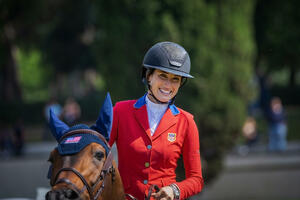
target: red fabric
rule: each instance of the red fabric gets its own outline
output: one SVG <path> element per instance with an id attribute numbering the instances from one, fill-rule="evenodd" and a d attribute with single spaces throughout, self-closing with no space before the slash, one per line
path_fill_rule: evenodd
<path id="1" fill-rule="evenodd" d="M 130 194 L 140 200 L 143 200 L 148 191 L 150 185 L 155 184 L 161 187 L 176 183 L 180 189 L 181 194 L 179 199 L 184 199 L 201 191 L 203 187 L 203 181 L 201 167 L 199 147 L 199 136 L 197 128 L 192 115 L 181 109 L 177 109 L 181 112 L 175 116 L 169 108 L 168 108 L 160 122 L 153 136 L 151 137 L 147 114 L 146 105 L 144 105 L 139 108 L 134 108 L 135 100 L 130 100 L 117 103 L 114 108 L 114 113 L 113 124 L 110 141 L 110 145 L 116 142 L 118 153 L 119 170 L 123 181 L 125 192 Z M 177 166 L 177 161 L 181 154 L 183 155 L 184 165 L 186 173 L 186 179 L 181 182 L 176 182 L 176 177 L 175 170 Z M 176 133 L 176 139 L 172 133 Z"/>

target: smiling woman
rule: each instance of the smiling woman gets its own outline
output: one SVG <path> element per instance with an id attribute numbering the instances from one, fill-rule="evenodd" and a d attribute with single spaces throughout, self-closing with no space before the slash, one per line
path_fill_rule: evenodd
<path id="1" fill-rule="evenodd" d="M 194 78 L 190 74 L 190 59 L 188 54 L 184 48 L 177 44 L 172 42 L 160 42 L 151 47 L 146 54 L 143 63 L 142 78 L 148 89 L 145 95 L 139 99 L 119 102 L 114 106 L 114 117 L 110 141 L 110 145 L 116 142 L 118 153 L 119 170 L 124 186 L 125 192 L 132 195 L 138 199 L 143 199 L 151 193 L 156 200 L 171 199 L 185 199 L 201 191 L 203 187 L 203 181 L 201 167 L 199 148 L 199 136 L 197 127 L 191 114 L 175 106 L 174 101 L 180 87 L 185 83 L 187 78 Z M 186 179 L 180 182 L 176 182 L 176 177 L 175 170 L 177 166 L 177 161 L 182 154 L 186 171 Z M 161 190 L 153 192 L 151 188 L 157 188 L 156 185 Z M 128 155 L 135 159 L 129 159 Z"/>
<path id="2" fill-rule="evenodd" d="M 157 98 L 160 102 L 168 103 L 171 99 L 173 99 L 177 93 L 180 86 L 181 81 L 181 77 L 180 76 L 169 73 L 159 70 L 154 70 L 152 74 L 148 73 L 148 79 L 150 87 L 149 88 L 150 92 L 149 93 L 150 100 L 154 102 L 155 102 Z"/>

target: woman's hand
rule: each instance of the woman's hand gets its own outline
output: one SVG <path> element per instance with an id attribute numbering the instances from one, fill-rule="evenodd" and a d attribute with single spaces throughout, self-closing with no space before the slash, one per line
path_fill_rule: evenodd
<path id="1" fill-rule="evenodd" d="M 174 194 L 173 190 L 170 186 L 166 186 L 162 188 L 158 191 L 159 192 L 154 193 L 153 192 L 151 196 L 155 198 L 155 200 L 173 200 L 174 198 Z"/>

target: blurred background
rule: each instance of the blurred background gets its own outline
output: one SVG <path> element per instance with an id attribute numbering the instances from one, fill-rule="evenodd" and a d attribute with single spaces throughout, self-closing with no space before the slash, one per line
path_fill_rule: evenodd
<path id="1" fill-rule="evenodd" d="M 191 73 L 194 77 L 180 90 L 175 104 L 193 114 L 199 129 L 203 170 L 206 185 L 202 193 L 191 198 L 203 200 L 228 199 L 260 200 L 264 199 L 293 200 L 300 200 L 300 38 L 300 1 L 294 0 L 281 1 L 253 0 L 156 0 L 146 1 L 124 0 L 42 0 L 0 0 L 0 186 L 0 198 L 17 198 L 42 199 L 43 192 L 49 188 L 49 183 L 46 177 L 49 165 L 47 161 L 49 153 L 56 145 L 47 126 L 47 112 L 51 106 L 59 117 L 70 125 L 81 123 L 92 125 L 96 119 L 106 92 L 110 92 L 113 103 L 122 100 L 139 98 L 146 91 L 141 80 L 141 64 L 146 51 L 155 43 L 161 41 L 171 41 L 181 44 L 190 54 L 192 66 Z M 184 177 L 183 167 L 181 161 L 177 171 L 179 180 Z"/>

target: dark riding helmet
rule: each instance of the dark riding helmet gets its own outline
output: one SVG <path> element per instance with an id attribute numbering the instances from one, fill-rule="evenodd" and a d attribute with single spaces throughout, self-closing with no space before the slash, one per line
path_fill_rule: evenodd
<path id="1" fill-rule="evenodd" d="M 190 75 L 190 59 L 189 55 L 185 49 L 181 46 L 175 43 L 171 42 L 159 42 L 150 48 L 147 52 L 144 58 L 143 63 L 143 71 L 142 78 L 145 79 L 146 77 L 146 73 L 147 69 L 157 69 L 177 75 L 188 78 L 192 78 L 194 77 Z"/>

